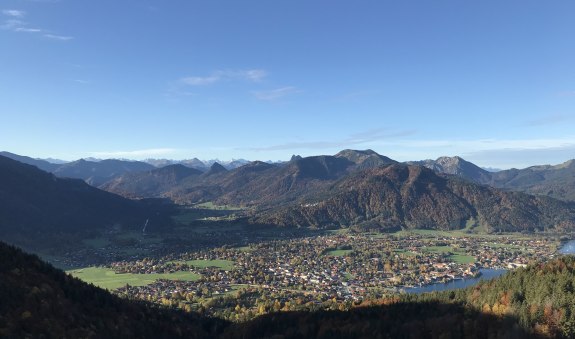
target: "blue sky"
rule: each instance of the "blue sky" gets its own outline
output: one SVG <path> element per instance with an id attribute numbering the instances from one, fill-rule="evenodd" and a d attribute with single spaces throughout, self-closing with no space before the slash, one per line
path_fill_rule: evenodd
<path id="1" fill-rule="evenodd" d="M 210 159 L 286 160 L 293 154 L 307 155 L 332 154 L 344 148 L 373 150 L 400 161 L 459 155 L 482 166 L 505 168 L 566 161 L 575 157 L 575 2 L 571 1 L 323 1 L 219 1 L 1 0 L 0 5 L 0 149 L 24 155 L 72 160 L 83 157 Z"/>

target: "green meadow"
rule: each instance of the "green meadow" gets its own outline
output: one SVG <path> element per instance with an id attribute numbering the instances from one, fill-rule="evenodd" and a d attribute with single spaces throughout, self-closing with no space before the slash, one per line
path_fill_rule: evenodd
<path id="1" fill-rule="evenodd" d="M 117 274 L 112 270 L 107 268 L 93 267 L 87 267 L 87 268 L 71 270 L 66 272 L 73 276 L 99 287 L 111 290 L 119 288 L 128 284 L 132 286 L 142 286 L 150 284 L 159 279 L 175 280 L 194 281 L 199 279 L 200 275 L 194 273 L 182 271 L 180 272 L 156 274 L 137 274 L 127 273 Z"/>
<path id="2" fill-rule="evenodd" d="M 325 252 L 326 255 L 333 256 L 345 256 L 354 251 L 352 250 L 346 250 L 340 249 L 336 249 L 334 250 L 330 250 Z"/>

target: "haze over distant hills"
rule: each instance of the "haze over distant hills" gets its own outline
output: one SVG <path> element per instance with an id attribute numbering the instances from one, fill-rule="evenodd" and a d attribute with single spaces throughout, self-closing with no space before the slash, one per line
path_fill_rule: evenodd
<path id="1" fill-rule="evenodd" d="M 250 221 L 256 223 L 290 226 L 315 227 L 349 227 L 353 225 L 366 228 L 387 229 L 410 228 L 457 229 L 467 227 L 479 227 L 491 231 L 531 231 L 548 229 L 565 230 L 575 228 L 575 208 L 573 204 L 542 196 L 533 196 L 517 192 L 509 192 L 479 184 L 491 180 L 492 174 L 460 158 L 440 158 L 437 162 L 425 161 L 425 166 L 433 168 L 435 172 L 422 166 L 402 164 L 371 151 L 344 150 L 333 156 L 292 157 L 291 161 L 280 166 L 259 162 L 254 162 L 230 171 L 221 170 L 209 175 L 191 172 L 177 178 L 162 176 L 159 170 L 123 175 L 100 187 L 130 197 L 167 197 L 178 203 L 189 204 L 211 201 L 216 203 L 244 206 L 256 209 Z"/>
<path id="2" fill-rule="evenodd" d="M 557 165 L 541 165 L 520 169 L 514 169 L 491 171 L 480 167 L 457 156 L 451 157 L 444 156 L 434 160 L 409 161 L 405 164 L 425 166 L 438 173 L 454 175 L 475 183 L 501 188 L 506 190 L 521 191 L 532 194 L 544 195 L 564 200 L 575 201 L 575 165 L 573 159 Z M 0 155 L 25 163 L 30 164 L 61 177 L 79 178 L 96 187 L 116 187 L 130 197 L 136 197 L 154 195 L 164 195 L 165 191 L 170 191 L 165 183 L 162 189 L 148 190 L 144 194 L 135 189 L 122 189 L 115 179 L 125 174 L 152 171 L 157 168 L 178 164 L 204 172 L 208 172 L 215 163 L 227 170 L 232 170 L 247 165 L 250 161 L 243 159 L 228 161 L 219 161 L 215 160 L 203 161 L 196 158 L 185 160 L 151 159 L 144 161 L 135 161 L 112 159 L 81 159 L 73 162 L 49 161 L 45 159 L 36 159 L 7 152 L 0 152 Z M 351 150 L 343 150 L 335 156 L 347 158 L 356 164 L 355 169 L 374 167 L 397 162 L 370 150 L 363 151 Z M 294 155 L 289 162 L 268 162 L 266 163 L 282 167 L 302 158 Z M 129 185 L 128 180 L 124 179 L 118 179 L 123 184 Z M 140 174 L 136 174 L 131 178 L 137 178 Z M 185 185 L 193 185 L 188 181 Z"/>
<path id="3" fill-rule="evenodd" d="M 91 230 L 102 230 L 115 227 L 127 229 L 139 229 L 146 219 L 151 219 L 150 228 L 170 225 L 169 218 L 163 214 L 163 207 L 157 207 L 146 201 L 134 201 L 93 187 L 78 179 L 59 178 L 36 167 L 0 156 L 0 234 L 2 239 L 10 239 L 21 244 L 31 241 L 53 237 L 65 239 L 67 234 L 87 233 Z"/>
<path id="4" fill-rule="evenodd" d="M 447 229 L 479 226 L 489 230 L 529 231 L 548 229 L 566 230 L 574 228 L 575 217 L 574 206 L 569 200 L 575 198 L 575 161 L 553 166 L 535 166 L 520 170 L 514 169 L 496 172 L 489 172 L 459 157 L 446 157 L 402 164 L 371 150 L 360 151 L 347 149 L 332 156 L 324 155 L 307 157 L 293 156 L 289 162 L 274 164 L 257 161 L 230 169 L 216 162 L 202 171 L 182 164 L 173 164 L 158 168 L 146 163 L 115 160 L 104 160 L 96 162 L 81 160 L 51 168 L 53 173 L 60 176 L 79 177 L 93 185 L 128 198 L 168 198 L 179 204 L 193 204 L 211 201 L 215 203 L 242 206 L 252 209 L 251 222 L 286 226 L 323 227 L 348 227 L 352 225 L 371 228 L 417 227 Z M 45 162 L 25 157 L 19 159 L 45 166 Z M 506 191 L 523 191 L 536 196 Z M 568 202 L 559 201 L 551 198 L 560 198 Z"/>
<path id="5" fill-rule="evenodd" d="M 555 165 L 545 165 L 533 166 L 522 169 L 511 169 L 494 172 L 490 172 L 479 167 L 459 157 L 441 157 L 435 160 L 427 160 L 411 162 L 410 164 L 422 165 L 439 173 L 444 173 L 458 176 L 464 179 L 474 182 L 508 190 L 521 191 L 532 194 L 544 195 L 564 200 L 575 201 L 575 160 L 569 160 L 561 164 Z"/>

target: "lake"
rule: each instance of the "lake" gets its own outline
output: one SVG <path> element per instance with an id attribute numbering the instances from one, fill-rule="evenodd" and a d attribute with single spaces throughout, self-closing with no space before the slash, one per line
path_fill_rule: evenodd
<path id="1" fill-rule="evenodd" d="M 575 240 L 571 240 L 569 241 L 563 245 L 559 251 L 562 254 L 569 254 L 574 255 L 575 253 Z"/>
<path id="2" fill-rule="evenodd" d="M 498 277 L 508 271 L 504 269 L 480 269 L 481 274 L 482 275 L 476 278 L 471 278 L 456 280 L 446 283 L 437 283 L 419 287 L 407 288 L 404 289 L 406 293 L 414 293 L 418 294 L 421 293 L 439 291 L 464 288 L 475 285 L 482 280 L 487 280 L 492 279 Z"/>

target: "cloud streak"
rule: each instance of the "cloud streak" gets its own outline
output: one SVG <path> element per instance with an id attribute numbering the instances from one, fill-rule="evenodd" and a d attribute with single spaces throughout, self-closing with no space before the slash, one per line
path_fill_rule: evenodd
<path id="1" fill-rule="evenodd" d="M 202 86 L 209 85 L 224 81 L 233 81 L 237 80 L 254 82 L 258 82 L 262 80 L 267 76 L 267 72 L 265 70 L 257 69 L 249 69 L 247 70 L 217 70 L 206 76 L 191 76 L 185 77 L 180 79 L 180 82 L 185 85 L 194 86 Z"/>
<path id="2" fill-rule="evenodd" d="M 136 158 L 143 159 L 155 157 L 160 156 L 167 156 L 172 155 L 178 152 L 178 150 L 173 148 L 150 148 L 152 149 L 147 149 L 127 151 L 105 151 L 89 152 L 91 157 L 102 158 Z"/>
<path id="3" fill-rule="evenodd" d="M 558 124 L 566 121 L 571 119 L 569 116 L 560 114 L 553 114 L 555 115 L 550 115 L 535 119 L 527 121 L 524 125 L 526 126 L 535 127 L 549 125 Z"/>
<path id="4" fill-rule="evenodd" d="M 8 9 L 4 10 L 2 10 L 2 14 L 7 16 L 16 17 L 23 17 L 25 14 L 25 12 L 20 10 Z"/>
<path id="5" fill-rule="evenodd" d="M 336 140 L 332 140 L 300 142 L 292 142 L 264 147 L 259 147 L 247 148 L 251 151 L 273 151 L 299 149 L 311 149 L 315 150 L 319 149 L 342 148 L 346 148 L 392 138 L 402 137 L 412 135 L 417 132 L 414 130 L 406 130 L 393 132 L 382 128 L 378 128 L 353 134 L 343 139 Z"/>
<path id="6" fill-rule="evenodd" d="M 279 88 L 270 90 L 254 91 L 251 93 L 258 99 L 264 101 L 273 101 L 284 97 L 293 94 L 300 92 L 296 87 L 289 86 Z"/>
<path id="7" fill-rule="evenodd" d="M 24 11 L 12 9 L 2 10 L 1 14 L 10 18 L 6 20 L 0 25 L 0 29 L 14 32 L 19 33 L 26 33 L 39 34 L 43 37 L 48 39 L 60 41 L 68 41 L 74 38 L 70 36 L 59 35 L 41 28 L 32 27 L 25 21 L 21 20 L 26 14 Z"/>

